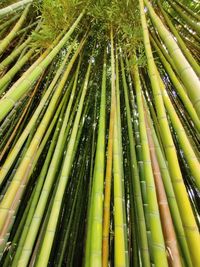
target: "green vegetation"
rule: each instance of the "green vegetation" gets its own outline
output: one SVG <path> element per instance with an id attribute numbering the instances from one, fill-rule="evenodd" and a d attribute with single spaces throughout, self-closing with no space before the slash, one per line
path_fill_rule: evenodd
<path id="1" fill-rule="evenodd" d="M 194 0 L 156 0 L 32 0 L 6 1 L 0 2 L 0 266 L 7 267 L 45 266 L 126 267 L 148 267 L 152 266 L 193 267 L 200 266 L 200 231 L 200 73 L 200 5 Z"/>

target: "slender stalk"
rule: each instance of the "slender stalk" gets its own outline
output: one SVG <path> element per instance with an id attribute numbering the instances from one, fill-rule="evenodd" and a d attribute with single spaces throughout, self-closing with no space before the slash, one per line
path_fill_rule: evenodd
<path id="1" fill-rule="evenodd" d="M 150 37 L 150 39 L 153 45 L 156 49 L 156 51 L 158 54 L 162 63 L 166 70 L 177 92 L 184 104 L 184 106 L 187 110 L 198 131 L 200 132 L 200 121 L 192 104 L 186 93 L 184 88 L 180 81 L 178 79 L 170 65 L 167 61 L 163 55 L 161 51 L 155 42 L 154 39 Z"/>
<path id="2" fill-rule="evenodd" d="M 194 250 L 200 246 L 200 238 L 198 228 L 193 214 L 184 183 L 178 160 L 177 156 L 176 151 L 170 130 L 162 97 L 159 84 L 159 80 L 157 78 L 157 74 L 153 57 L 151 49 L 145 15 L 144 10 L 143 0 L 140 0 L 140 8 L 141 16 L 143 31 L 143 35 L 145 50 L 147 56 L 148 70 L 151 82 L 155 103 L 161 134 L 162 141 L 164 145 L 166 156 L 169 166 L 171 177 L 181 216 L 183 223 L 186 236 L 188 242 L 192 260 L 193 264 L 198 266 L 200 259 L 196 254 Z M 151 17 L 155 13 L 150 5 L 148 3 L 148 7 L 151 12 Z M 183 208 L 182 201 L 184 198 L 184 206 Z M 147 1 L 145 0 L 145 4 Z"/>
<path id="3" fill-rule="evenodd" d="M 180 18 L 184 20 L 187 24 L 188 25 L 195 31 L 199 34 L 200 34 L 200 26 L 197 22 L 196 24 L 196 21 L 192 20 L 191 17 L 187 17 L 189 16 L 185 13 L 181 11 L 183 10 L 171 0 L 168 0 L 170 4 L 174 9 L 180 17 Z"/>
<path id="4" fill-rule="evenodd" d="M 52 81 L 44 95 L 41 100 L 38 106 L 27 125 L 22 134 L 19 138 L 17 142 L 10 153 L 9 154 L 5 162 L 0 171 L 0 183 L 1 185 L 6 176 L 9 170 L 18 154 L 26 139 L 37 120 L 48 99 L 51 95 L 54 88 L 59 78 L 68 59 L 73 47 L 73 43 L 72 43 L 64 59 L 56 73 Z"/>
<path id="5" fill-rule="evenodd" d="M 18 2 L 8 6 L 4 8 L 0 9 L 0 18 L 3 17 L 10 15 L 22 9 L 27 5 L 33 2 L 33 0 L 22 0 Z"/>
<path id="6" fill-rule="evenodd" d="M 90 253 L 89 266 L 97 266 L 102 267 L 102 237 L 103 205 L 103 198 L 104 178 L 105 144 L 105 127 L 106 115 L 105 111 L 106 103 L 106 53 L 104 59 L 103 69 L 102 82 L 101 98 L 100 111 L 99 120 L 98 133 L 96 153 L 95 160 L 93 178 L 92 194 L 91 203 L 92 203 L 91 210 L 92 208 L 91 215 L 92 213 L 91 220 L 91 228 L 87 230 L 91 231 L 90 238 Z"/>
<path id="7" fill-rule="evenodd" d="M 178 32 L 169 18 L 167 14 L 162 7 L 162 6 L 159 1 L 158 4 L 159 8 L 160 7 L 161 12 L 165 19 L 172 33 L 173 33 L 177 40 L 178 44 L 182 50 L 183 53 L 194 70 L 198 76 L 199 78 L 200 76 L 200 67 L 196 61 L 193 57 L 192 55 L 183 41 L 181 37 Z"/>
<path id="8" fill-rule="evenodd" d="M 41 74 L 48 66 L 64 45 L 76 28 L 84 14 L 83 10 L 74 23 L 70 28 L 68 31 L 60 41 L 46 57 L 42 62 L 35 66 L 35 67 L 31 73 L 29 73 L 28 77 L 25 77 L 17 87 L 15 90 L 9 89 L 12 91 L 7 93 L 0 101 L 1 109 L 0 117 L 0 121 L 4 120 L 3 119 L 12 108 L 17 100 L 30 90 L 33 83 L 37 81 Z"/>
<path id="9" fill-rule="evenodd" d="M 146 184 L 146 191 L 148 207 L 149 220 L 151 233 L 152 243 L 152 248 L 153 258 L 155 266 L 160 266 L 161 263 L 163 267 L 164 266 L 168 266 L 166 255 L 164 240 L 162 230 L 159 213 L 158 205 L 156 197 L 156 193 L 153 174 L 150 157 L 150 154 L 148 144 L 147 133 L 145 127 L 144 107 L 143 106 L 140 80 L 137 65 L 134 65 L 133 70 L 132 68 L 134 82 L 136 93 L 136 97 L 139 115 L 139 123 L 140 135 L 142 147 L 142 152 L 144 167 L 144 172 Z M 139 7 L 142 8 L 142 5 Z"/>
<path id="10" fill-rule="evenodd" d="M 68 145 L 65 158 L 64 161 L 58 186 L 55 196 L 56 201 L 54 201 L 45 234 L 40 252 L 36 266 L 47 266 L 50 253 L 57 224 L 58 220 L 59 211 L 60 211 L 64 193 L 69 177 L 71 169 L 72 163 L 73 150 L 78 130 L 78 128 L 81 116 L 84 101 L 87 90 L 90 73 L 91 67 L 91 61 L 90 61 L 87 72 L 81 97 L 78 110 L 76 116 L 71 135 Z M 57 214 L 57 216 L 54 215 Z"/>
<path id="11" fill-rule="evenodd" d="M 0 43 L 0 55 L 2 55 L 5 51 L 11 42 L 15 37 L 17 32 L 22 26 L 25 21 L 29 11 L 30 5 L 28 5 L 25 9 L 20 18 L 14 27 L 11 31 Z M 1 9 L 0 11 L 1 13 Z"/>
<path id="12" fill-rule="evenodd" d="M 150 152 L 153 171 L 158 201 L 161 219 L 163 232 L 166 245 L 166 248 L 168 252 L 168 257 L 169 265 L 172 266 L 176 267 L 177 266 L 181 267 L 182 266 L 180 257 L 179 252 L 178 245 L 172 219 L 171 216 L 165 191 L 159 166 L 158 161 L 156 155 L 153 139 L 151 135 L 151 130 L 148 124 L 148 122 L 146 117 L 145 115 L 145 120 L 149 145 Z"/>
<path id="13" fill-rule="evenodd" d="M 188 95 L 191 100 L 198 115 L 200 118 L 200 82 L 196 74 L 182 53 L 179 47 L 176 42 L 173 38 L 171 34 L 165 27 L 160 19 L 156 14 L 149 2 L 148 0 L 144 0 L 145 3 L 148 9 L 151 19 L 157 30 L 161 38 L 166 46 L 173 61 L 176 67 L 180 77 L 187 91 Z"/>
<path id="14" fill-rule="evenodd" d="M 143 266 L 151 267 L 150 266 L 150 259 L 148 246 L 148 242 L 146 232 L 147 232 L 144 214 L 142 196 L 139 176 L 139 172 L 137 164 L 137 160 L 135 148 L 135 142 L 131 120 L 131 114 L 129 100 L 128 88 L 126 80 L 124 63 L 123 61 L 122 54 L 120 58 L 121 66 L 123 83 L 123 87 L 125 99 L 126 111 L 126 115 L 128 128 L 129 144 L 130 162 L 132 187 L 133 192 L 134 192 L 132 197 L 135 201 L 136 216 L 136 220 L 138 224 L 139 232 L 138 234 L 139 236 L 138 240 L 140 248 L 141 254 L 141 259 Z"/>
<path id="15" fill-rule="evenodd" d="M 13 179 L 11 184 L 8 189 L 4 198 L 0 205 L 0 212 L 2 218 L 0 226 L 1 230 L 1 237 L 5 231 L 7 223 L 4 222 L 6 221 L 8 222 L 10 216 L 13 216 L 9 212 L 9 207 L 13 206 L 13 210 L 17 209 L 18 203 L 15 198 L 19 198 L 23 191 L 27 183 L 27 176 L 30 170 L 30 168 L 33 162 L 34 156 L 47 128 L 54 111 L 59 98 L 60 98 L 61 93 L 72 67 L 74 62 L 76 59 L 82 47 L 84 42 L 82 42 L 77 49 L 76 52 L 69 63 L 65 72 L 53 98 L 51 100 L 48 110 L 43 118 L 25 155 Z"/>

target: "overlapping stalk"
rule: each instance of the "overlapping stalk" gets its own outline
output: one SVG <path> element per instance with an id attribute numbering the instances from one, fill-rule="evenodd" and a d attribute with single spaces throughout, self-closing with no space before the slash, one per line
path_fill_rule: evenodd
<path id="1" fill-rule="evenodd" d="M 200 184 L 199 169 L 200 150 L 199 91 L 198 36 L 188 32 L 192 27 L 190 22 L 183 26 L 184 18 L 165 1 L 160 2 L 147 0 L 128 1 L 54 0 L 32 1 L 22 0 L 0 10 L 0 34 L 2 50 L 0 64 L 0 263 L 1 267 L 54 266 L 119 267 L 138 266 L 152 266 L 195 267 L 200 265 L 197 251 L 200 247 L 199 235 L 200 211 L 198 205 Z M 188 19 L 198 9 L 198 5 L 188 4 L 186 9 L 176 0 L 173 4 L 184 12 Z"/>
<path id="2" fill-rule="evenodd" d="M 34 1 L 32 0 L 22 0 L 18 2 L 4 8 L 0 9 L 0 17 L 4 17 L 12 14 L 26 7 L 26 5 L 30 4 Z"/>
<path id="3" fill-rule="evenodd" d="M 156 14 L 148 0 L 145 0 L 144 2 L 148 9 L 151 19 L 157 30 L 160 36 L 167 48 L 171 57 L 173 58 L 173 61 L 176 67 L 181 79 L 183 82 L 186 88 L 188 95 L 190 98 L 199 117 L 200 117 L 200 83 L 198 78 L 190 65 L 182 53 L 176 42 L 173 38 L 171 34 L 165 27 L 159 18 Z"/>

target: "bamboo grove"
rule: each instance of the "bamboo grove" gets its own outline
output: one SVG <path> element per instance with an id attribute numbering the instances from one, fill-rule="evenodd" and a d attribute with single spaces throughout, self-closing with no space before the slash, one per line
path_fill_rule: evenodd
<path id="1" fill-rule="evenodd" d="M 119 267 L 140 266 L 171 267 L 200 267 L 200 237 L 199 233 L 200 219 L 200 48 L 200 5 L 196 1 L 154 0 L 28 0 L 10 1 L 2 0 L 0 4 L 0 267 L 50 266 Z"/>

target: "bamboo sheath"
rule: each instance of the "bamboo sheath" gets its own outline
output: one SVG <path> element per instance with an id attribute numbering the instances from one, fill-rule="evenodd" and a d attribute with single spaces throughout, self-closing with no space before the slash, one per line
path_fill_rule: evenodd
<path id="1" fill-rule="evenodd" d="M 200 260 L 194 252 L 194 247 L 200 247 L 200 238 L 198 229 L 191 207 L 183 180 L 179 165 L 175 147 L 172 138 L 167 119 L 163 101 L 159 85 L 159 80 L 157 79 L 157 75 L 154 63 L 148 35 L 148 32 L 146 24 L 146 20 L 142 1 L 140 1 L 140 6 L 143 31 L 143 35 L 145 47 L 146 55 L 147 53 L 148 70 L 151 82 L 157 113 L 158 118 L 160 126 L 162 140 L 164 144 L 165 151 L 167 159 L 175 193 L 180 211 L 186 235 L 193 264 L 198 266 Z M 182 202 L 183 198 L 185 203 L 183 208 Z M 148 8 L 152 10 L 152 9 L 148 3 Z"/>

